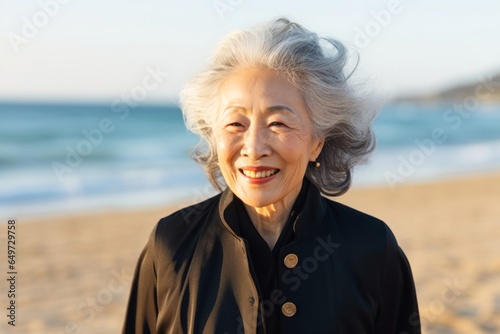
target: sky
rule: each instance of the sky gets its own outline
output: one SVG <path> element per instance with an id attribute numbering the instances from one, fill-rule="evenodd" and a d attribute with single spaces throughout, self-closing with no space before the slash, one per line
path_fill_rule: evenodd
<path id="1" fill-rule="evenodd" d="M 389 96 L 422 94 L 469 82 L 474 82 L 500 72 L 500 0 L 414 0 L 316 1 L 210 0 L 185 1 L 177 0 L 105 0 L 42 0 L 36 1 L 0 0 L 0 101 L 73 101 L 110 103 L 132 97 L 135 102 L 167 103 L 176 101 L 178 93 L 186 81 L 201 69 L 221 38 L 233 30 L 245 28 L 283 15 L 322 35 L 337 38 L 360 53 L 360 64 L 357 75 L 368 87 L 382 91 Z"/>

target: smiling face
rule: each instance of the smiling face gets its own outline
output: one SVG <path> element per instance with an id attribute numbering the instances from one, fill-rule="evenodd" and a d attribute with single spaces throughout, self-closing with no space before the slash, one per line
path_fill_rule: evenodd
<path id="1" fill-rule="evenodd" d="M 259 208 L 279 203 L 293 203 L 301 189 L 302 181 L 309 161 L 315 161 L 324 143 L 313 136 L 312 125 L 308 115 L 302 93 L 288 81 L 272 70 L 260 68 L 249 68 L 240 70 L 229 76 L 223 83 L 220 90 L 220 108 L 214 131 L 216 138 L 219 167 L 228 186 L 244 203 L 250 206 Z"/>

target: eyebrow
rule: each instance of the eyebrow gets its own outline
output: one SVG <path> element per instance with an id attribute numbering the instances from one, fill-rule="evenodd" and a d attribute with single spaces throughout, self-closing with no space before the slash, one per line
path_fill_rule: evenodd
<path id="1" fill-rule="evenodd" d="M 266 108 L 266 112 L 272 113 L 277 112 L 285 111 L 289 112 L 293 114 L 296 114 L 294 110 L 287 106 L 283 105 L 276 105 Z M 246 113 L 248 112 L 244 107 L 236 105 L 232 106 L 230 106 L 225 109 L 223 113 L 233 112 L 242 110 Z"/>
<path id="2" fill-rule="evenodd" d="M 277 106 L 272 106 L 267 108 L 267 111 L 270 112 L 275 112 L 285 110 L 290 112 L 294 114 L 295 114 L 294 110 L 286 106 L 282 105 L 275 105 Z"/>

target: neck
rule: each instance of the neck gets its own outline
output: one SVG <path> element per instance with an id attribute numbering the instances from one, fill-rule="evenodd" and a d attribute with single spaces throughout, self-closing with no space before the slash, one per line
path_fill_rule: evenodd
<path id="1" fill-rule="evenodd" d="M 245 204 L 245 208 L 253 224 L 259 233 L 266 242 L 271 250 L 273 249 L 289 217 L 294 203 L 297 198 L 300 191 L 300 186 L 298 190 L 279 201 L 270 205 L 263 207 L 252 207 Z"/>

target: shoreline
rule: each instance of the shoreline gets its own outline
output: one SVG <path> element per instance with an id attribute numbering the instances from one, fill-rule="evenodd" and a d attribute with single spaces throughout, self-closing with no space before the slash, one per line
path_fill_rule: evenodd
<path id="1" fill-rule="evenodd" d="M 40 221 L 65 217 L 78 216 L 83 214 L 87 215 L 97 215 L 111 213 L 120 214 L 134 212 L 142 212 L 146 213 L 154 211 L 161 212 L 165 210 L 168 212 L 174 209 L 179 209 L 185 206 L 191 205 L 215 195 L 216 191 L 211 188 L 207 191 L 208 185 L 208 180 L 207 183 L 193 187 L 193 196 L 189 196 L 185 195 L 174 200 L 167 200 L 162 204 L 158 204 L 159 200 L 155 200 L 156 204 L 135 204 L 132 206 L 119 206 L 113 205 L 113 207 L 103 205 L 99 206 L 91 205 L 78 209 L 74 208 L 66 209 L 63 211 L 30 211 L 28 208 L 27 213 L 2 215 L 4 219 L 0 222 L 0 226 L 5 223 L 5 219 L 15 218 L 21 220 L 29 222 Z M 498 169 L 491 168 L 479 171 L 473 171 L 459 172 L 443 176 L 435 176 L 422 179 L 410 179 L 394 186 L 394 190 L 391 189 L 386 182 L 361 184 L 352 186 L 347 193 L 339 197 L 333 197 L 332 199 L 341 202 L 343 197 L 348 197 L 351 192 L 357 193 L 361 191 L 380 190 L 386 191 L 387 190 L 396 191 L 401 188 L 432 184 L 445 182 L 449 182 L 488 177 L 494 177 L 499 174 Z M 204 197 L 199 196 L 203 192 L 208 194 Z M 22 212 L 25 207 L 20 207 L 18 212 Z M 43 206 L 43 203 L 38 203 L 37 206 Z"/>
<path id="2" fill-rule="evenodd" d="M 500 329 L 500 291 L 500 265 L 498 237 L 500 230 L 500 171 L 456 179 L 401 185 L 393 191 L 388 187 L 372 187 L 354 188 L 335 200 L 381 219 L 389 225 L 410 262 L 416 283 L 422 321 L 427 334 L 451 331 L 458 333 L 482 333 L 488 327 L 494 332 Z M 120 331 L 136 261 L 153 227 L 160 218 L 183 206 L 179 203 L 141 210 L 108 210 L 104 212 L 81 212 L 48 217 L 20 218 L 18 238 L 19 279 L 18 316 L 16 327 L 24 332 L 39 332 L 60 333 L 71 332 L 112 333 Z M 6 324 L 2 322 L 0 329 L 3 333 Z M 6 241 L 6 235 L 2 233 L 2 242 Z M 5 283 L 0 287 L 5 291 Z"/>

